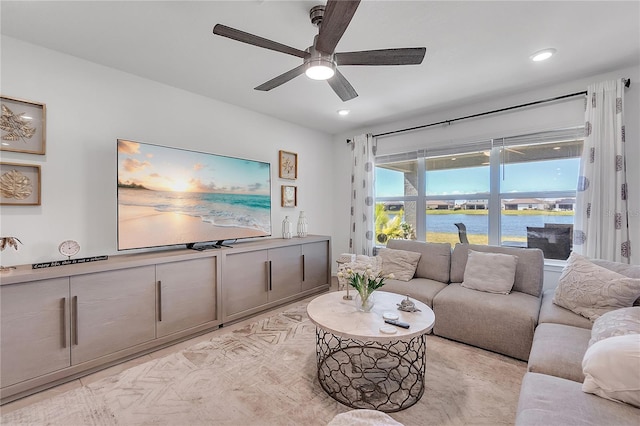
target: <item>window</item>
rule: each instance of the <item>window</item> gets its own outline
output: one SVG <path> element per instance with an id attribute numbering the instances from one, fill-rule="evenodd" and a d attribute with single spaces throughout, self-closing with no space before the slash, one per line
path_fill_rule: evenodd
<path id="1" fill-rule="evenodd" d="M 386 241 L 393 238 L 412 239 L 417 239 L 416 228 L 416 204 L 418 192 L 418 161 L 415 155 L 402 155 L 394 157 L 388 157 L 384 167 L 376 166 L 375 171 L 376 193 L 375 228 L 375 236 L 377 245 L 386 245 Z"/>
<path id="2" fill-rule="evenodd" d="M 448 242 L 453 245 L 459 241 L 458 228 L 457 224 L 462 224 L 466 231 L 469 242 L 475 244 L 488 244 L 488 223 L 490 180 L 489 155 L 490 142 L 488 141 L 477 146 L 458 150 L 451 154 L 449 149 L 428 151 L 425 160 L 426 209 L 426 240 L 433 242 Z"/>
<path id="3" fill-rule="evenodd" d="M 460 241 L 459 224 L 463 224 L 469 243 L 542 248 L 546 258 L 567 259 L 571 245 L 576 188 L 582 144 L 582 127 L 563 130 L 490 140 L 453 147 L 431 148 L 418 152 L 376 158 L 376 238 L 379 244 L 385 244 L 389 238 L 409 238 L 414 235 L 416 239 L 423 241 L 456 243 Z M 409 232 L 401 232 L 402 227 Z"/>

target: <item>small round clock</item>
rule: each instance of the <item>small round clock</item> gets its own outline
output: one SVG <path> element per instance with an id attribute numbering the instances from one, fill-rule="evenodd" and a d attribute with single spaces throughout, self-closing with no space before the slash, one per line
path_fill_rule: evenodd
<path id="1" fill-rule="evenodd" d="M 60 244 L 58 248 L 59 252 L 63 255 L 69 257 L 76 255 L 80 250 L 80 246 L 78 242 L 73 240 L 67 240 L 60 243 Z"/>

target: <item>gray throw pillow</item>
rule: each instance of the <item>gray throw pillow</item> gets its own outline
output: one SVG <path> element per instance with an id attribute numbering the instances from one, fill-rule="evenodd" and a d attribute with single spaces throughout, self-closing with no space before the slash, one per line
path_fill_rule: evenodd
<path id="1" fill-rule="evenodd" d="M 416 252 L 384 248 L 379 250 L 378 254 L 382 260 L 382 274 L 385 275 L 393 274 L 395 279 L 402 281 L 408 281 L 412 279 L 415 273 L 421 254 Z"/>
<path id="2" fill-rule="evenodd" d="M 640 279 L 630 278 L 594 264 L 587 258 L 572 251 L 558 282 L 553 301 L 557 305 L 568 309 L 593 321 L 605 313 L 620 308 L 631 307 L 636 299 L 640 296 Z"/>
<path id="3" fill-rule="evenodd" d="M 491 253 L 468 250 L 468 257 L 461 286 L 467 288 L 492 293 L 505 294 L 509 294 L 514 284 L 516 268 L 518 259 L 517 256 L 498 253 Z"/>

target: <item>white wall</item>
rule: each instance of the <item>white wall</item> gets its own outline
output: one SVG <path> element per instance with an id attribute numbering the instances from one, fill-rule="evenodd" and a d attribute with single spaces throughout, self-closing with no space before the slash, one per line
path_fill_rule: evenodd
<path id="1" fill-rule="evenodd" d="M 79 257 L 116 254 L 116 139 L 120 138 L 270 162 L 272 166 L 272 220 L 274 237 L 280 237 L 282 220 L 286 214 L 297 218 L 299 210 L 306 210 L 310 233 L 328 235 L 332 233 L 333 192 L 330 178 L 332 171 L 332 140 L 329 135 L 125 73 L 11 38 L 2 36 L 1 91 L 3 95 L 45 103 L 47 108 L 47 133 L 46 156 L 1 151 L 2 162 L 15 162 L 42 165 L 42 206 L 0 206 L 0 231 L 2 236 L 17 236 L 25 244 L 16 251 L 7 248 L 0 256 L 1 265 L 27 264 L 62 258 L 56 249 L 64 239 L 77 239 L 82 247 Z M 280 149 L 299 153 L 299 178 L 295 182 L 278 179 L 278 153 Z M 282 184 L 297 184 L 299 193 L 298 209 L 280 208 L 280 188 Z"/>
<path id="2" fill-rule="evenodd" d="M 628 180 L 631 187 L 629 198 L 629 216 L 632 244 L 632 263 L 640 265 L 640 170 L 637 166 L 640 160 L 640 67 L 632 67 L 594 76 L 505 97 L 497 97 L 489 101 L 424 115 L 399 122 L 382 124 L 335 136 L 333 140 L 334 148 L 334 205 L 345 207 L 335 209 L 333 214 L 334 232 L 332 236 L 334 258 L 341 253 L 348 252 L 350 190 L 350 150 L 345 140 L 361 133 L 380 133 L 427 124 L 555 97 L 586 90 L 589 84 L 616 78 L 631 78 L 631 87 L 625 91 L 626 138 L 628 161 Z M 379 153 L 390 154 L 423 147 L 476 141 L 485 138 L 508 136 L 584 124 L 584 101 L 581 97 L 535 107 L 453 123 L 448 126 L 437 126 L 392 137 L 379 138 Z"/>

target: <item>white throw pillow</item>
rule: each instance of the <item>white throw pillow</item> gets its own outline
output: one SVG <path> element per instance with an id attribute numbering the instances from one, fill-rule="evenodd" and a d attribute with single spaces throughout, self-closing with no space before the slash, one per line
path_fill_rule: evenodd
<path id="1" fill-rule="evenodd" d="M 627 403 L 640 408 L 640 334 L 632 334 L 607 338 L 596 343 L 587 349 L 582 362 L 583 371 L 585 378 L 582 388 L 584 392 L 591 393 L 610 400 Z"/>
<path id="2" fill-rule="evenodd" d="M 553 301 L 557 305 L 568 309 L 593 321 L 605 313 L 620 308 L 631 307 L 636 299 L 640 296 L 640 279 L 630 278 L 594 264 L 587 258 L 576 253 L 572 252 L 558 282 Z"/>
<path id="3" fill-rule="evenodd" d="M 591 338 L 588 345 L 590 346 L 597 342 L 606 338 L 631 334 L 640 334 L 640 305 L 631 307 L 618 309 L 605 313 L 594 321 L 591 333 Z"/>
<path id="4" fill-rule="evenodd" d="M 506 294 L 510 293 L 515 281 L 515 275 L 518 258 L 517 256 L 499 253 L 491 253 L 468 250 L 468 257 L 461 286 L 467 288 L 491 293 Z"/>
<path id="5" fill-rule="evenodd" d="M 412 279 L 414 275 L 421 256 L 421 253 L 410 251 L 383 248 L 378 251 L 378 255 L 382 258 L 382 274 L 385 275 L 393 274 L 395 279 L 403 281 L 408 281 Z"/>

